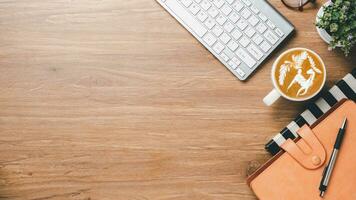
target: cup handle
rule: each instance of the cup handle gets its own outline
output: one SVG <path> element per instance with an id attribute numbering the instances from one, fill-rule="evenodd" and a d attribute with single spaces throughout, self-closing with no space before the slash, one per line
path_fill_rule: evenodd
<path id="1" fill-rule="evenodd" d="M 275 89 L 273 89 L 268 95 L 264 97 L 263 102 L 268 106 L 270 106 L 281 96 L 279 92 Z"/>

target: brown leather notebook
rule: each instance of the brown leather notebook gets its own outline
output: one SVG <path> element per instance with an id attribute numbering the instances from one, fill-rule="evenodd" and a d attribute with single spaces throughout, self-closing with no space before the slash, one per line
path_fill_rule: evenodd
<path id="1" fill-rule="evenodd" d="M 301 137 L 295 140 L 288 139 L 282 146 L 283 151 L 280 152 L 248 178 L 248 183 L 256 195 L 261 200 L 311 200 L 322 199 L 319 195 L 319 186 L 324 168 L 327 163 L 332 152 L 336 137 L 344 117 L 347 117 L 348 121 L 344 139 L 339 154 L 329 185 L 324 198 L 326 200 L 356 200 L 356 194 L 356 104 L 351 100 L 343 100 L 310 127 L 305 125 L 297 132 Z"/>

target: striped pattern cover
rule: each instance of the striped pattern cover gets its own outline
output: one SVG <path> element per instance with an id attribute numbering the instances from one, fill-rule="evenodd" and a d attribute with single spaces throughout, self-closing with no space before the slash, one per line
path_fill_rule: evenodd
<path id="1" fill-rule="evenodd" d="M 297 118 L 290 123 L 279 133 L 265 145 L 265 149 L 274 155 L 280 150 L 280 145 L 284 143 L 288 138 L 294 139 L 294 138 L 298 137 L 297 130 L 305 124 L 311 125 L 321 116 L 325 113 L 334 105 L 343 98 L 347 98 L 356 101 L 356 68 L 354 68 L 351 73 L 348 74 L 334 86 L 328 91 L 324 94 L 316 101 L 308 105 L 306 110 L 300 114 Z"/>

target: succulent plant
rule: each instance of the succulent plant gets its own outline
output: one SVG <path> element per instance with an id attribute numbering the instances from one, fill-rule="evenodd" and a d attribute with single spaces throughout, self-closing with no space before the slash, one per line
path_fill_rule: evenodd
<path id="1" fill-rule="evenodd" d="M 318 23 L 317 21 L 316 26 L 323 29 L 327 31 L 332 38 L 332 40 L 329 47 L 333 49 L 339 46 L 344 53 L 347 57 L 349 55 L 356 42 L 356 0 L 333 0 L 331 5 L 327 6 L 324 6 L 323 11 L 324 9 L 324 14 L 320 17 Z"/>

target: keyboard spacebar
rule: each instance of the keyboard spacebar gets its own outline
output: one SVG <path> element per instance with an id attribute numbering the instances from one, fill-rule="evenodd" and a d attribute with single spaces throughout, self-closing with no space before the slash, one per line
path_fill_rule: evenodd
<path id="1" fill-rule="evenodd" d="M 207 29 L 202 26 L 192 15 L 175 0 L 167 0 L 165 3 L 168 7 L 172 11 L 188 26 L 200 37 L 204 36 L 207 31 Z"/>

